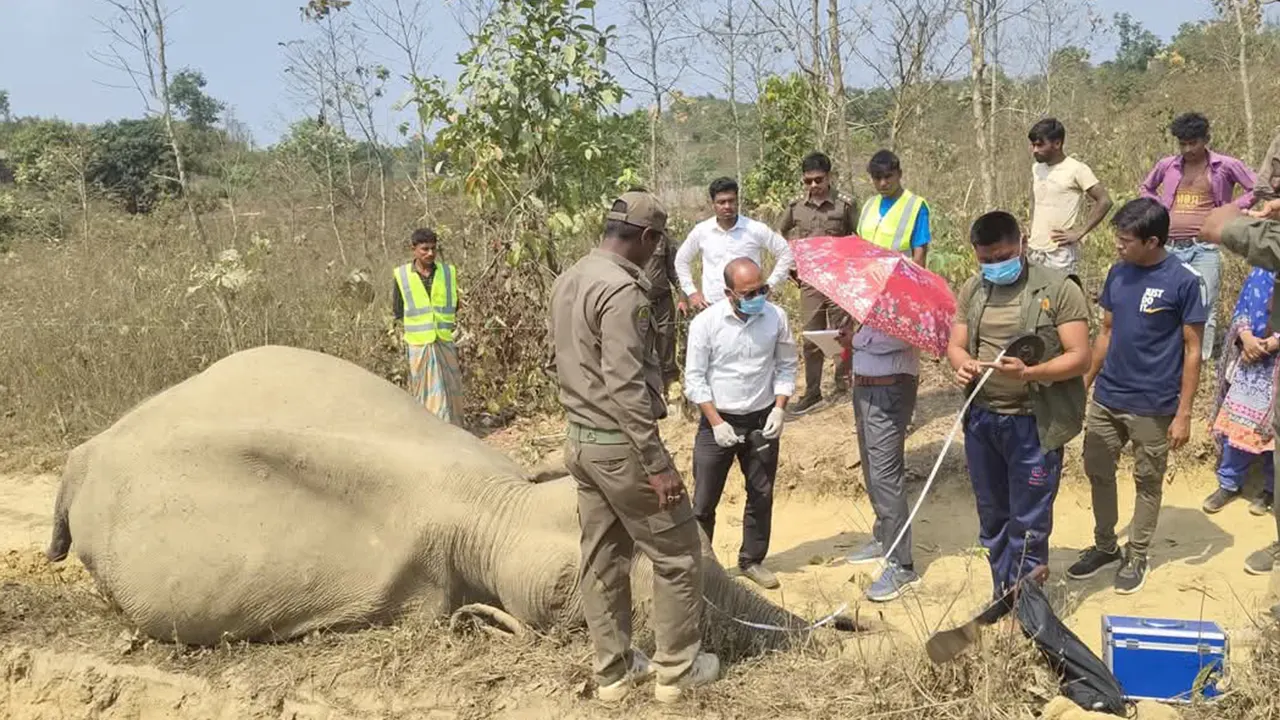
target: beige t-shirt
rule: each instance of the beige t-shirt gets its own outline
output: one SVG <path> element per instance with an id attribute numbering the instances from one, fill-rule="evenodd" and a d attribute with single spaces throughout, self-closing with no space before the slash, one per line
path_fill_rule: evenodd
<path id="1" fill-rule="evenodd" d="M 1057 164 L 1035 163 L 1032 168 L 1034 201 L 1032 224 L 1028 247 L 1037 250 L 1055 250 L 1059 246 L 1051 239 L 1051 233 L 1056 230 L 1068 230 L 1076 227 L 1086 192 L 1099 181 L 1087 165 L 1069 156 Z"/>

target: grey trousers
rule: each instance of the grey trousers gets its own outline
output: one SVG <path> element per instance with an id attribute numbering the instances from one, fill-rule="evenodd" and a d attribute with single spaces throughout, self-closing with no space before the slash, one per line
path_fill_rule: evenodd
<path id="1" fill-rule="evenodd" d="M 875 513 L 874 538 L 887 550 L 907 523 L 909 511 L 905 482 L 905 463 L 904 458 L 906 431 L 916 406 L 918 377 L 902 374 L 893 384 L 872 386 L 855 384 L 853 395 L 855 422 L 865 484 Z M 908 530 L 890 559 L 902 566 L 912 566 L 912 537 Z"/>

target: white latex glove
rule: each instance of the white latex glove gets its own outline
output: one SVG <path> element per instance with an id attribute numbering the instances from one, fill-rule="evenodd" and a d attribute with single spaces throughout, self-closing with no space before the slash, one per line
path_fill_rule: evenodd
<path id="1" fill-rule="evenodd" d="M 722 447 L 729 448 L 744 441 L 744 437 L 738 436 L 732 426 L 725 422 L 721 423 L 712 427 L 716 443 Z"/>
<path id="2" fill-rule="evenodd" d="M 764 438 L 771 440 L 777 439 L 782 433 L 785 415 L 785 411 L 781 408 L 775 407 L 770 411 L 765 424 L 762 430 L 762 434 Z"/>

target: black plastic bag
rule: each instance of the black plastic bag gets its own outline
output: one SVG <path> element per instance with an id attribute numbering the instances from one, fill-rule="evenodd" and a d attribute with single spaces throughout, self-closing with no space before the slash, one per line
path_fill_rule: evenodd
<path id="1" fill-rule="evenodd" d="M 1084 709 L 1122 716 L 1128 715 L 1128 706 L 1119 683 L 1103 662 L 1069 629 L 1057 617 L 1038 583 L 1027 578 L 1022 581 L 1017 593 L 1016 614 L 1025 635 L 1034 641 L 1059 677 L 1061 693 Z"/>

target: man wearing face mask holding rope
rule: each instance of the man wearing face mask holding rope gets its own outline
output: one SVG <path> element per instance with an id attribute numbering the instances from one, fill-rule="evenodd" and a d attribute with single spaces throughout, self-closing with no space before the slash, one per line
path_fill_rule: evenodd
<path id="1" fill-rule="evenodd" d="M 769 546 L 774 481 L 778 464 L 778 446 L 788 400 L 794 392 L 798 364 L 795 343 L 784 310 L 766 301 L 769 290 L 757 262 L 742 256 L 728 263 L 724 270 L 725 298 L 698 314 L 689 326 L 685 376 L 686 395 L 702 412 L 693 455 L 694 513 L 709 538 L 713 537 L 716 509 L 735 458 L 746 480 L 747 497 L 742 525 L 743 537 L 737 564 L 745 576 L 769 590 L 780 585 L 775 575 L 762 565 Z"/>
<path id="2" fill-rule="evenodd" d="M 1010 609 L 1008 590 L 1037 566 L 1047 564 L 1054 503 L 1062 467 L 1063 446 L 1082 430 L 1086 396 L 1083 378 L 1089 368 L 1088 307 L 1078 280 L 1061 272 L 1027 263 L 1025 238 L 1014 216 L 998 210 L 977 218 L 969 235 L 982 271 L 961 288 L 947 356 L 967 394 L 989 368 L 994 372 L 982 386 L 964 420 L 965 454 L 979 514 L 981 544 L 988 550 L 996 602 L 988 611 L 997 617 Z M 1037 335 L 1045 343 L 1044 361 L 1029 367 L 1013 356 L 996 359 L 1013 340 L 1028 332 Z"/>

